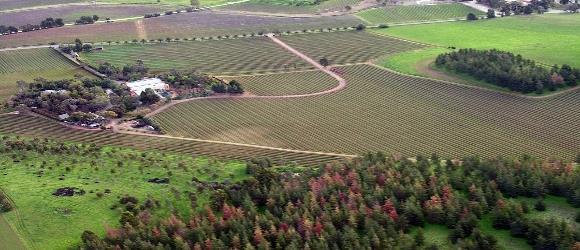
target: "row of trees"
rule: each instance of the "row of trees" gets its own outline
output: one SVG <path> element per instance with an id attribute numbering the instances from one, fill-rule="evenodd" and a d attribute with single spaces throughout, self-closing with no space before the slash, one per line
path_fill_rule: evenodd
<path id="1" fill-rule="evenodd" d="M 411 234 L 411 228 L 420 228 L 428 223 L 444 225 L 449 229 L 449 241 L 461 249 L 498 249 L 497 240 L 479 228 L 478 221 L 485 216 L 491 216 L 497 229 L 509 226 L 514 237 L 523 237 L 536 249 L 569 249 L 580 241 L 580 233 L 565 220 L 529 220 L 522 209 L 521 216 L 512 216 L 513 211 L 521 211 L 509 197 L 526 196 L 540 199 L 548 194 L 566 196 L 572 206 L 580 207 L 580 172 L 572 164 L 558 161 L 542 162 L 525 156 L 518 159 L 499 158 L 481 161 L 478 157 L 467 157 L 460 161 L 442 160 L 435 154 L 428 158 L 419 155 L 415 162 L 403 158 L 389 157 L 379 153 L 369 154 L 348 163 L 327 164 L 318 169 L 308 169 L 297 174 L 281 172 L 267 160 L 248 161 L 247 171 L 252 177 L 240 183 L 216 185 L 211 188 L 210 204 L 202 211 L 197 210 L 197 198 L 194 191 L 189 195 L 194 211 L 189 218 L 174 216 L 160 220 L 151 217 L 152 211 L 131 207 L 122 215 L 120 228 L 108 230 L 102 239 L 90 232 L 85 232 L 82 237 L 84 249 L 118 248 L 127 249 L 169 248 L 174 249 L 418 249 L 422 248 L 437 249 L 432 242 L 427 242 L 421 229 Z"/>
<path id="2" fill-rule="evenodd" d="M 20 31 L 25 32 L 33 31 L 36 30 L 45 29 L 64 26 L 64 22 L 62 18 L 54 18 L 50 17 L 40 22 L 40 24 L 28 24 L 24 25 L 19 28 L 12 26 L 0 25 L 0 34 L 7 34 L 16 33 Z"/>
<path id="3" fill-rule="evenodd" d="M 536 92 L 540 94 L 546 89 L 552 91 L 564 86 L 576 86 L 580 80 L 580 70 L 566 65 L 559 67 L 557 65 L 553 66 L 551 70 L 543 66 L 539 65 L 533 60 L 525 59 L 520 55 L 515 55 L 512 53 L 493 49 L 491 50 L 461 49 L 460 50 L 442 54 L 437 57 L 436 61 L 436 65 L 456 72 L 470 75 L 476 78 L 498 86 L 509 88 L 510 90 L 525 93 Z"/>

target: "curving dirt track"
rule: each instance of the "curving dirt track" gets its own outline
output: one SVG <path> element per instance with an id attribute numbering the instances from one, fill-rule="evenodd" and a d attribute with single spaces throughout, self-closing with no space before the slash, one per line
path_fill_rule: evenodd
<path id="1" fill-rule="evenodd" d="M 319 70 L 329 75 L 338 81 L 338 85 L 333 88 L 319 92 L 306 94 L 271 96 L 241 95 L 225 95 L 202 97 L 198 97 L 180 100 L 173 101 L 147 114 L 146 117 L 151 117 L 177 104 L 197 100 L 207 99 L 242 98 L 278 99 L 297 98 L 317 96 L 333 93 L 343 89 L 348 85 L 345 79 L 336 73 L 299 51 L 293 48 L 279 39 L 274 34 L 270 33 L 265 35 L 270 38 L 275 43 L 314 66 Z"/>

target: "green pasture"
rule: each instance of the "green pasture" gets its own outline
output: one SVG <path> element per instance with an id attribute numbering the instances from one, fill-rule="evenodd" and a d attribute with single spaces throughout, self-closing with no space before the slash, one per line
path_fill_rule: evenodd
<path id="1" fill-rule="evenodd" d="M 196 190 L 191 181 L 193 176 L 203 181 L 237 181 L 245 178 L 245 164 L 237 162 L 220 162 L 204 158 L 192 158 L 191 156 L 154 153 L 143 153 L 127 149 L 105 148 L 95 155 L 53 154 L 41 154 L 34 152 L 8 152 L 0 153 L 0 186 L 14 201 L 17 210 L 5 214 L 5 219 L 12 225 L 22 225 L 18 233 L 27 238 L 32 245 L 40 249 L 61 249 L 65 246 L 74 246 L 80 242 L 80 236 L 84 230 L 91 230 L 103 236 L 106 227 L 118 227 L 121 209 L 112 207 L 123 195 L 130 195 L 138 198 L 141 205 L 148 198 L 159 201 L 160 207 L 154 209 L 154 214 L 164 218 L 174 212 L 182 216 L 188 216 L 191 211 L 190 201 L 186 192 Z M 57 197 L 51 194 L 60 187 L 78 187 L 86 191 L 85 195 L 69 197 Z M 198 208 L 203 208 L 207 202 L 207 193 L 198 193 Z M 166 178 L 170 179 L 170 184 L 158 184 L 147 182 L 151 178 Z M 105 193 L 101 199 L 95 193 L 103 192 L 107 189 L 111 190 L 109 194 Z"/>
<path id="2" fill-rule="evenodd" d="M 386 29 L 374 30 L 376 32 L 434 45 L 444 48 L 453 47 L 459 48 L 498 49 L 512 52 L 548 65 L 559 64 L 569 64 L 580 68 L 580 32 L 578 32 L 578 24 L 580 20 L 580 15 L 566 14 L 545 14 L 543 15 L 515 16 L 485 20 L 452 22 L 418 25 L 399 26 Z M 435 58 L 435 53 L 418 57 L 418 59 Z"/>

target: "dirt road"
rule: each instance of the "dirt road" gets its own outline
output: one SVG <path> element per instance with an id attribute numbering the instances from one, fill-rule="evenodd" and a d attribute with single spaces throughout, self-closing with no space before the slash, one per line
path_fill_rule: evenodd
<path id="1" fill-rule="evenodd" d="M 151 117 L 175 105 L 182 103 L 196 100 L 211 99 L 237 99 L 244 98 L 267 99 L 276 99 L 299 98 L 317 96 L 333 93 L 344 89 L 347 85 L 346 80 L 328 68 L 323 66 L 318 62 L 299 51 L 293 48 L 279 39 L 274 34 L 270 33 L 266 35 L 275 43 L 312 65 L 319 70 L 329 75 L 338 81 L 338 85 L 331 89 L 325 90 L 320 92 L 305 94 L 290 95 L 270 96 L 242 95 L 225 95 L 202 97 L 198 97 L 180 100 L 175 100 L 147 114 L 146 117 Z"/>

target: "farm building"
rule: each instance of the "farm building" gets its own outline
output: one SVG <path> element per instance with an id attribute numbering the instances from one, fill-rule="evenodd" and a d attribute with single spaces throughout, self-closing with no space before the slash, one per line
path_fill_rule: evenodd
<path id="1" fill-rule="evenodd" d="M 131 90 L 134 95 L 139 95 L 144 91 L 149 88 L 150 88 L 156 92 L 162 92 L 168 89 L 170 87 L 160 79 L 158 78 L 147 78 L 142 80 L 131 82 L 127 82 L 126 84 Z"/>

